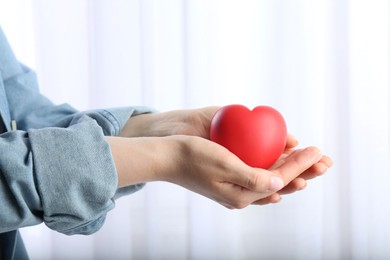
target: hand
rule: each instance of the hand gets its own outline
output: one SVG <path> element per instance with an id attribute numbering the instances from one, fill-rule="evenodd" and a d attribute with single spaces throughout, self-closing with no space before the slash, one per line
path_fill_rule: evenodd
<path id="1" fill-rule="evenodd" d="M 330 157 L 326 155 L 322 155 L 319 161 L 313 165 L 296 178 L 289 183 L 281 190 L 277 192 L 266 198 L 257 201 L 252 204 L 262 205 L 279 202 L 281 199 L 281 195 L 290 194 L 297 191 L 302 190 L 307 186 L 306 180 L 312 179 L 318 177 L 322 175 L 333 165 L 333 161 Z M 291 160 L 299 150 L 292 149 L 298 145 L 298 141 L 290 134 L 288 137 L 286 148 L 284 152 L 277 162 L 272 166 L 270 170 L 277 171 L 280 166 L 288 160 Z"/>
<path id="2" fill-rule="evenodd" d="M 204 138 L 189 136 L 174 135 L 167 137 L 128 138 L 114 137 L 106 137 L 111 149 L 118 174 L 118 185 L 121 187 L 143 182 L 156 181 L 166 181 L 174 183 L 214 200 L 228 208 L 243 208 L 250 204 L 263 204 L 276 202 L 274 197 L 284 192 L 288 193 L 294 191 L 292 185 L 296 179 L 314 176 L 312 172 L 316 172 L 315 167 L 324 158 L 314 146 L 301 150 L 296 150 L 283 157 L 272 170 L 253 168 L 247 165 L 225 148 Z"/>
<path id="3" fill-rule="evenodd" d="M 226 149 L 219 145 L 201 138 L 197 138 L 181 137 L 183 141 L 184 147 L 181 157 L 182 169 L 175 174 L 171 175 L 168 181 L 175 183 L 195 192 L 214 200 L 228 208 L 243 208 L 251 204 L 264 204 L 273 202 L 275 192 L 285 189 L 290 189 L 290 183 L 304 174 L 321 160 L 322 156 L 317 148 L 311 147 L 301 150 L 297 150 L 291 153 L 280 161 L 278 165 L 271 171 L 250 167 L 244 163 Z"/>
<path id="4" fill-rule="evenodd" d="M 126 137 L 143 137 L 158 136 L 183 135 L 188 135 L 197 136 L 209 139 L 209 136 L 211 120 L 213 116 L 220 107 L 211 106 L 197 109 L 177 110 L 166 112 L 150 114 L 143 114 L 132 117 L 128 120 L 121 132 L 119 136 Z"/>
<path id="5" fill-rule="evenodd" d="M 145 114 L 136 116 L 129 119 L 126 125 L 119 136 L 131 137 L 148 136 L 189 135 L 203 137 L 209 140 L 209 136 L 211 119 L 219 107 L 213 106 L 198 109 L 178 110 L 153 114 Z M 324 174 L 328 168 L 332 166 L 332 161 L 328 156 L 324 155 L 320 160 L 300 175 L 288 183 L 282 190 L 267 197 L 254 202 L 254 204 L 260 204 L 260 205 L 279 202 L 282 194 L 289 194 L 304 189 L 307 185 L 306 181 Z M 294 160 L 296 153 L 300 153 L 300 150 L 292 150 L 297 146 L 298 142 L 292 135 L 288 135 L 286 149 L 281 157 L 270 170 L 276 170 L 287 160 Z"/>

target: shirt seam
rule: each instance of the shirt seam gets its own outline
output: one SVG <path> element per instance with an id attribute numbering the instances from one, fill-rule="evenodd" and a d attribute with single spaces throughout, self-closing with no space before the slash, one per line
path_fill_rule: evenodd
<path id="1" fill-rule="evenodd" d="M 105 109 L 101 110 L 100 114 L 111 123 L 114 128 L 114 134 L 115 136 L 119 134 L 121 127 L 120 121 L 116 118 L 114 114 L 109 111 Z"/>

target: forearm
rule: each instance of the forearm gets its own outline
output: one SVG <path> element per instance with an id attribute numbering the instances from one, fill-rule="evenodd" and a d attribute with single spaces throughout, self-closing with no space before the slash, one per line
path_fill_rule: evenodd
<path id="1" fill-rule="evenodd" d="M 182 128 L 186 126 L 186 119 L 187 110 L 176 111 L 172 111 L 160 113 L 141 114 L 136 116 L 130 117 L 122 129 L 119 136 L 124 137 L 139 137 L 162 136 L 168 136 L 176 133 Z"/>

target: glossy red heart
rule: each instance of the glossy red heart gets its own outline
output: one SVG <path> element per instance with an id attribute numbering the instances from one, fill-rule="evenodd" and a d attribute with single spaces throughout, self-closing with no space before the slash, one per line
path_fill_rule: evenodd
<path id="1" fill-rule="evenodd" d="M 276 110 L 268 106 L 257 106 L 251 112 L 247 107 L 240 105 L 228 105 L 218 110 L 211 121 L 210 134 L 210 139 L 215 142 L 225 147 L 237 156 L 244 162 L 250 166 L 254 167 L 267 169 L 272 166 L 281 155 L 285 149 L 287 138 L 287 130 L 285 121 L 282 115 Z"/>

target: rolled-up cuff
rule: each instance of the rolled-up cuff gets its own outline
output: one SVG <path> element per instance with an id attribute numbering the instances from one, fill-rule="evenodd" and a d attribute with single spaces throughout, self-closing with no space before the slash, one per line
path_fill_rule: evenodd
<path id="1" fill-rule="evenodd" d="M 102 127 L 104 135 L 111 136 L 117 136 L 120 132 L 130 117 L 142 114 L 158 112 L 152 108 L 141 106 L 134 106 L 132 107 L 123 107 L 115 108 L 103 109 L 88 111 L 80 113 L 78 118 L 77 116 L 73 119 L 79 122 L 79 117 L 83 117 L 83 116 L 87 115 L 89 117 L 93 119 Z"/>
<path id="2" fill-rule="evenodd" d="M 115 167 L 108 144 L 105 140 L 101 127 L 92 119 L 71 126 L 67 128 L 47 128 L 28 131 L 33 152 L 33 160 L 41 162 L 35 164 L 36 180 L 44 214 L 43 219 L 48 227 L 63 233 L 71 234 L 78 230 L 86 234 L 93 233 L 99 229 L 107 212 L 114 207 L 114 198 L 117 188 L 117 176 Z"/>

